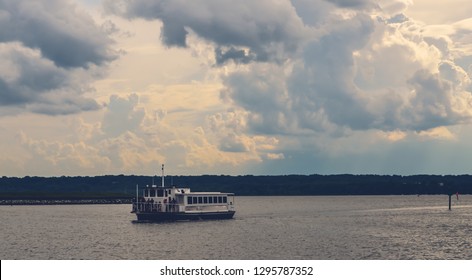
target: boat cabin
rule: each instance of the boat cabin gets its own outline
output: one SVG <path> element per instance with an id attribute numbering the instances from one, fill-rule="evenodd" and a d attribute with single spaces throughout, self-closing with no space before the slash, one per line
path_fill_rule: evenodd
<path id="1" fill-rule="evenodd" d="M 182 188 L 174 186 L 170 187 L 162 187 L 153 185 L 151 186 L 146 186 L 142 191 L 142 196 L 137 198 L 138 203 L 133 208 L 134 211 L 143 212 L 176 212 L 180 213 L 201 212 L 209 211 L 213 212 L 226 211 L 230 211 L 234 210 L 234 193 L 208 192 L 191 192 L 190 188 Z"/>

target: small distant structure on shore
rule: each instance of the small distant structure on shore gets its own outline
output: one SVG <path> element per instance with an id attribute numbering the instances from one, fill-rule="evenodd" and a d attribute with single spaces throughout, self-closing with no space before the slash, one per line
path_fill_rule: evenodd
<path id="1" fill-rule="evenodd" d="M 448 196 L 448 210 L 451 211 L 452 209 L 452 197 L 455 193 L 456 196 L 456 199 L 459 200 L 459 193 L 457 190 L 454 194 L 454 192 L 451 187 L 446 187 L 446 192 Z M 440 187 L 444 187 L 444 183 L 442 182 L 440 182 L 439 185 Z"/>

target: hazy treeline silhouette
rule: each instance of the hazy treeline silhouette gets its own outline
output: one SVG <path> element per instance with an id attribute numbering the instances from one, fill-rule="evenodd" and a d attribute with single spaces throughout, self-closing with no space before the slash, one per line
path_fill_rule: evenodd
<path id="1" fill-rule="evenodd" d="M 185 176 L 167 176 L 165 184 L 183 187 L 189 187 L 194 191 L 211 191 L 232 192 L 238 195 L 396 195 L 429 194 L 446 194 L 451 193 L 472 194 L 472 175 L 415 175 L 409 176 L 387 175 L 345 175 L 301 175 L 257 176 L 249 175 L 239 176 L 217 175 Z M 39 197 L 44 198 L 70 198 L 131 197 L 135 195 L 136 185 L 142 188 L 147 185 L 151 185 L 153 180 L 156 184 L 160 184 L 160 177 L 128 175 L 104 175 L 106 176 L 44 177 L 33 177 L 27 176 L 22 178 L 10 177 L 0 177 L 0 199 L 26 199 Z"/>

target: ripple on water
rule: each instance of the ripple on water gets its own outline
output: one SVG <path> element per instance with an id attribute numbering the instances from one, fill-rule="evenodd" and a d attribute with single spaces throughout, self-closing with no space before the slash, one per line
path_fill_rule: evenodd
<path id="1" fill-rule="evenodd" d="M 45 206 L 0 206 L 1 228 L 0 259 L 468 259 L 472 258 L 471 247 L 472 196 L 461 196 L 460 205 L 453 206 L 453 211 L 448 211 L 444 196 L 380 196 L 376 197 L 237 197 L 238 210 L 234 219 L 221 221 L 184 222 L 156 224 L 138 224 L 130 222 L 135 218 L 129 212 L 129 205 L 67 205 Z"/>

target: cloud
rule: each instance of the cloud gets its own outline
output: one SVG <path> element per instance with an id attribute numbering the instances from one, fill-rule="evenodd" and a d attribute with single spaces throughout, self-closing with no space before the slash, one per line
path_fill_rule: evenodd
<path id="1" fill-rule="evenodd" d="M 424 26 L 402 14 L 411 3 L 407 1 L 303 1 L 267 1 L 228 3 L 221 1 L 208 1 L 185 3 L 178 1 L 156 1 L 136 0 L 123 2 L 107 1 L 105 5 L 108 10 L 129 18 L 160 19 L 163 24 L 161 35 L 164 44 L 170 46 L 191 47 L 187 39 L 189 32 L 214 45 L 216 64 L 221 65 L 229 61 L 246 67 L 236 68 L 221 77 L 226 88 L 222 90 L 222 97 L 236 107 L 247 111 L 247 127 L 250 133 L 273 134 L 298 133 L 305 131 L 339 133 L 343 134 L 351 130 L 363 130 L 376 129 L 386 131 L 409 130 L 426 130 L 440 126 L 469 122 L 471 118 L 471 104 L 467 71 L 455 63 L 448 35 L 436 39 L 422 34 Z M 465 22 L 456 26 L 455 38 L 463 38 Z M 316 20 L 309 19 L 314 13 Z M 449 65 L 446 76 L 445 65 Z M 319 7 L 323 12 L 315 12 Z"/>
<path id="2" fill-rule="evenodd" d="M 297 15 L 293 6 L 287 1 L 221 1 L 217 0 L 209 1 L 166 1 L 134 0 L 132 1 L 105 1 L 105 8 L 110 12 L 129 18 L 143 18 L 151 20 L 158 19 L 162 21 L 161 38 L 163 43 L 168 46 L 187 47 L 187 38 L 190 30 L 202 38 L 216 44 L 217 61 L 221 64 L 231 59 L 237 62 L 260 61 L 282 61 L 288 58 L 286 54 L 296 52 L 300 42 L 309 31 Z"/>
<path id="3" fill-rule="evenodd" d="M 144 118 L 145 114 L 144 109 L 135 107 L 139 104 L 138 94 L 130 94 L 127 99 L 118 97 L 119 96 L 113 95 L 110 97 L 110 101 L 107 107 L 107 111 L 104 116 L 102 124 L 102 129 L 104 133 L 111 137 L 116 137 L 127 131 L 133 131 L 139 128 Z"/>
<path id="4" fill-rule="evenodd" d="M 430 26 L 417 21 L 406 11 L 410 1 L 336 1 L 314 0 L 272 1 L 149 1 L 143 0 L 105 1 L 105 9 L 127 19 L 141 19 L 131 23 L 123 19 L 107 21 L 102 29 L 87 19 L 82 28 L 94 28 L 94 41 L 87 43 L 88 38 L 65 28 L 87 51 L 77 53 L 79 60 L 50 53 L 50 45 L 17 35 L 15 41 L 2 29 L 1 98 L 2 110 L 14 108 L 46 114 L 63 114 L 103 108 L 91 115 L 103 117 L 99 122 L 78 124 L 84 136 L 69 146 L 65 144 L 72 136 L 58 143 L 51 139 L 24 142 L 34 156 L 53 159 L 55 155 L 61 155 L 63 162 L 54 161 L 55 167 L 66 166 L 66 154 L 84 166 L 92 166 L 95 159 L 108 172 L 152 172 L 152 166 L 165 162 L 184 173 L 231 172 L 272 173 L 357 172 L 413 171 L 415 156 L 420 160 L 440 157 L 427 154 L 437 147 L 443 147 L 442 156 L 461 135 L 454 129 L 457 124 L 469 124 L 471 119 L 471 64 L 470 23 L 466 20 L 455 24 Z M 90 85 L 113 58 L 109 36 L 120 28 L 132 29 L 146 39 L 133 46 L 133 39 L 123 40 L 128 55 L 120 64 L 112 97 L 101 106 L 90 97 Z M 0 22 L 11 22 L 10 11 L 0 8 Z M 81 154 L 97 156 L 90 161 L 78 161 Z M 80 20 L 83 14 L 76 9 L 71 10 Z M 401 165 L 406 150 L 408 166 Z M 138 94 L 122 95 L 122 89 Z M 68 38 L 59 32 L 62 41 Z M 59 8 L 57 15 L 64 15 Z"/>
<path id="5" fill-rule="evenodd" d="M 250 143 L 246 143 L 245 139 L 233 133 L 232 133 L 223 138 L 220 144 L 219 150 L 227 152 L 246 152 L 250 150 L 250 146 L 249 148 Z"/>
<path id="6" fill-rule="evenodd" d="M 91 173 L 96 173 L 96 170 L 107 168 L 111 164 L 108 158 L 101 156 L 99 147 L 88 145 L 84 142 L 80 141 L 72 143 L 55 140 L 41 140 L 33 139 L 23 132 L 20 132 L 18 136 L 20 143 L 28 153 L 27 159 L 23 164 L 23 168 L 28 169 L 35 173 L 56 173 L 53 175 L 77 174 L 78 170 L 85 171 Z"/>
<path id="7" fill-rule="evenodd" d="M 243 108 L 249 113 L 246 120 L 247 128 L 255 132 L 269 134 L 279 131 L 286 131 L 290 128 L 291 101 L 288 96 L 283 69 L 275 65 L 269 64 L 256 64 L 249 66 L 248 71 L 243 71 L 234 73 L 224 78 L 225 90 L 222 91 L 222 97 L 236 106 Z"/>
<path id="8" fill-rule="evenodd" d="M 0 80 L 1 91 L 0 100 L 1 104 L 13 104 L 24 103 L 37 100 L 42 97 L 35 92 L 45 93 L 49 90 L 63 87 L 67 75 L 66 71 L 57 67 L 50 61 L 42 58 L 39 52 L 24 47 L 20 44 L 16 43 L 0 43 L 0 57 L 2 64 L 0 67 L 0 74 L 3 79 Z"/>
<path id="9" fill-rule="evenodd" d="M 101 75 L 108 63 L 114 60 L 117 56 L 112 47 L 113 41 L 106 31 L 101 29 L 87 13 L 80 11 L 78 7 L 66 1 L 47 0 L 43 1 L 20 1 L 0 0 L 0 58 L 2 62 L 0 66 L 0 105 L 12 113 L 31 112 L 50 115 L 69 114 L 98 109 L 102 107 L 92 98 L 84 97 L 85 93 L 94 91 L 89 84 Z"/>
<path id="10" fill-rule="evenodd" d="M 89 15 L 83 12 L 76 6 L 67 1 L 54 0 L 30 1 L 1 0 L 0 24 L 2 28 L 0 32 L 0 42 L 21 42 L 25 46 L 31 49 L 39 49 L 44 57 L 54 62 L 57 66 L 66 68 L 73 67 L 86 67 L 90 64 L 101 65 L 117 57 L 109 46 L 113 42 L 95 23 Z"/>
<path id="11" fill-rule="evenodd" d="M 442 139 L 448 140 L 452 140 L 456 139 L 456 137 L 450 130 L 445 127 L 437 127 L 426 131 L 422 131 L 418 133 L 419 136 L 423 136 L 427 138 Z"/>
<path id="12" fill-rule="evenodd" d="M 372 7 L 373 5 L 372 1 L 368 0 L 327 0 L 327 2 L 330 2 L 335 4 L 340 7 L 347 8 L 360 8 L 362 9 L 368 7 Z"/>
<path id="13" fill-rule="evenodd" d="M 188 49 L 196 56 L 209 61 L 213 71 L 219 73 L 223 87 L 220 94 L 224 107 L 218 112 L 209 114 L 204 131 L 206 142 L 191 154 L 203 157 L 202 149 L 222 158 L 229 153 L 238 158 L 237 162 L 248 162 L 252 171 L 264 173 L 287 172 L 287 166 L 299 172 L 313 172 L 319 170 L 326 172 L 372 170 L 376 173 L 389 166 L 401 166 L 402 149 L 409 152 L 419 147 L 418 158 L 428 158 L 428 150 L 442 141 L 453 141 L 456 135 L 448 129 L 459 124 L 468 124 L 472 121 L 471 76 L 472 52 L 470 34 L 471 24 L 467 19 L 450 25 L 428 25 L 412 18 L 407 11 L 412 4 L 410 0 L 380 1 L 363 0 L 349 1 L 302 0 L 284 1 L 191 1 L 155 1 L 137 0 L 117 1 L 104 1 L 108 11 L 129 19 L 159 20 L 162 24 L 160 35 L 164 46 Z M 200 49 L 211 49 L 213 57 L 207 57 L 209 52 L 199 53 Z M 198 157 L 187 156 L 187 162 L 198 162 Z M 391 157 L 394 163 L 377 164 Z M 415 141 L 428 142 L 426 146 L 416 145 Z M 402 167 L 394 170 L 408 172 Z M 216 162 L 218 157 L 214 157 L 209 161 Z"/>
<path id="14" fill-rule="evenodd" d="M 470 79 L 467 72 L 451 58 L 449 45 L 441 44 L 442 50 L 438 49 L 437 42 L 432 42 L 422 36 L 422 25 L 403 17 L 400 21 L 385 21 L 368 14 L 368 10 L 353 13 L 342 18 L 332 19 L 329 26 L 324 27 L 320 35 L 306 41 L 301 47 L 302 52 L 293 56 L 290 63 L 282 64 L 252 64 L 243 71 L 236 71 L 224 77 L 226 88 L 223 95 L 233 101 L 235 105 L 248 111 L 248 127 L 255 128 L 256 133 L 300 133 L 308 129 L 317 132 L 327 132 L 336 134 L 343 131 L 376 129 L 385 131 L 408 130 L 427 130 L 435 127 L 470 122 L 472 115 L 472 102 L 470 90 Z"/>
<path id="15" fill-rule="evenodd" d="M 235 62 L 239 64 L 239 63 L 246 64 L 256 59 L 256 55 L 244 49 L 238 49 L 232 46 L 233 47 L 225 48 L 227 49 L 220 47 L 216 48 L 215 52 L 216 60 L 217 64 L 222 64 L 229 60 L 233 60 Z"/>
<path id="16" fill-rule="evenodd" d="M 74 113 L 82 111 L 96 110 L 100 107 L 95 100 L 81 96 L 84 92 L 84 88 L 80 81 L 75 78 L 81 76 L 77 71 L 71 71 L 58 67 L 51 61 L 42 57 L 38 51 L 27 48 L 18 43 L 0 43 L 0 60 L 3 62 L 0 66 L 0 106 L 19 107 L 33 112 L 52 115 Z"/>

